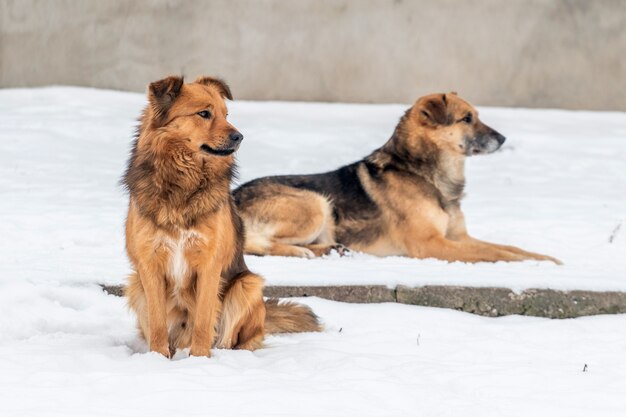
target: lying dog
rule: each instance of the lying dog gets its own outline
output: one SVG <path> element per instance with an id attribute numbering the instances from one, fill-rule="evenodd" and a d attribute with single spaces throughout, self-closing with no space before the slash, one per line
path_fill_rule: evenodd
<path id="1" fill-rule="evenodd" d="M 560 264 L 555 258 L 530 252 L 514 247 L 483 242 L 468 235 L 460 205 L 465 182 L 464 161 L 467 156 L 494 152 L 504 143 L 505 137 L 481 122 L 476 109 L 455 94 L 456 93 L 423 96 L 404 114 L 387 143 L 362 160 L 324 174 L 265 177 L 248 182 L 234 191 L 235 201 L 246 226 L 245 251 L 249 254 L 310 257 L 326 254 L 339 243 L 351 249 L 381 256 L 396 255 L 467 262 L 496 261 L 549 260 Z"/>
<path id="2" fill-rule="evenodd" d="M 280 304 L 275 300 L 263 301 L 263 279 L 248 270 L 243 258 L 243 225 L 235 210 L 230 193 L 230 184 L 234 168 L 234 154 L 244 137 L 227 121 L 227 111 L 224 98 L 232 99 L 228 85 L 217 79 L 204 77 L 185 85 L 181 77 L 171 77 L 150 84 L 148 94 L 149 104 L 144 111 L 123 182 L 131 193 L 126 228 L 126 248 L 135 272 L 130 277 L 126 292 L 130 307 L 137 313 L 139 329 L 152 350 L 171 358 L 176 349 L 190 347 L 190 355 L 210 356 L 211 347 L 255 350 L 261 346 L 266 332 L 289 332 L 318 331 L 320 327 L 314 314 L 306 307 L 290 303 Z"/>

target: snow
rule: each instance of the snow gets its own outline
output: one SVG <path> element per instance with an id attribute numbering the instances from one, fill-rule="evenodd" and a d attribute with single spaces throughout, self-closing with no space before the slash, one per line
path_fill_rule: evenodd
<path id="1" fill-rule="evenodd" d="M 566 265 L 558 266 L 545 262 L 463 264 L 401 258 L 380 258 L 356 253 L 348 258 L 300 259 L 272 257 L 246 259 L 253 270 L 263 274 L 270 285 L 401 284 L 412 286 L 446 284 L 472 286 L 503 286 L 518 290 L 537 288 L 604 290 L 626 290 L 626 228 L 619 229 L 612 242 L 608 242 L 615 229 L 626 220 L 626 113 L 480 108 L 482 120 L 509 137 L 499 153 L 467 159 L 467 198 L 462 202 L 470 233 L 476 237 L 559 257 Z M 4 254 L 0 274 L 30 281 L 53 280 L 68 283 L 123 283 L 130 269 L 125 255 L 123 225 L 128 200 L 118 183 L 124 169 L 137 119 L 146 99 L 140 94 L 87 89 L 59 88 L 0 90 L 0 213 L 2 217 L 0 253 Z M 238 155 L 241 183 L 261 175 L 322 172 L 359 159 L 386 141 L 407 105 L 374 105 L 258 102 L 231 102 L 230 119 L 246 136 Z"/>
<path id="2" fill-rule="evenodd" d="M 601 316 L 562 321 L 524 317 L 486 318 L 448 310 L 391 304 L 369 305 L 345 304 L 318 299 L 303 299 L 325 320 L 326 332 L 268 337 L 266 348 L 254 352 L 216 350 L 212 359 L 189 358 L 181 351 L 172 362 L 156 354 L 145 354 L 145 346 L 137 340 L 134 324 L 121 298 L 105 295 L 95 287 L 77 287 L 19 283 L 5 287 L 0 294 L 0 330 L 0 416 L 155 416 L 188 415 L 246 416 L 495 416 L 622 416 L 626 401 L 626 365 L 624 361 L 626 316 Z"/>
<path id="3" fill-rule="evenodd" d="M 253 352 L 216 350 L 212 359 L 190 358 L 182 351 L 171 361 L 147 352 L 123 299 L 104 294 L 96 283 L 123 283 L 129 268 L 124 251 L 123 228 L 127 199 L 117 182 L 123 171 L 137 117 L 145 101 L 143 95 L 99 90 L 54 87 L 35 89 L 0 90 L 0 334 L 0 416 L 135 416 L 139 415 L 302 416 L 477 416 L 622 416 L 626 406 L 625 315 L 600 316 L 566 320 L 551 320 L 523 317 L 485 318 L 448 310 L 391 304 L 350 305 L 313 298 L 301 299 L 319 314 L 326 327 L 324 333 L 269 336 L 266 348 Z M 464 207 L 470 231 L 475 237 L 512 244 L 561 258 L 565 266 L 536 262 L 468 265 L 354 254 L 349 258 L 300 259 L 247 257 L 251 269 L 262 274 L 269 284 L 444 284 L 530 288 L 626 290 L 626 226 L 615 232 L 626 216 L 626 113 L 481 108 L 481 119 L 509 138 L 501 152 L 467 161 L 468 189 Z M 321 172 L 364 156 L 386 139 L 407 105 L 367 105 L 233 102 L 230 106 L 231 121 L 247 136 L 238 157 L 242 181 L 268 174 Z"/>

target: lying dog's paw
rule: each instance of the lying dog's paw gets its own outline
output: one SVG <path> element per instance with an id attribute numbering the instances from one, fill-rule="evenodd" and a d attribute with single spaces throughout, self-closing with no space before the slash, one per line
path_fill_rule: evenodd
<path id="1" fill-rule="evenodd" d="M 546 259 L 544 260 L 550 261 L 556 264 L 557 265 L 563 265 L 563 262 L 560 260 L 556 258 L 550 256 L 546 256 Z"/>
<path id="2" fill-rule="evenodd" d="M 350 255 L 351 251 L 347 247 L 342 244 L 335 244 L 330 247 L 330 251 L 329 252 L 335 251 L 341 257 Z"/>
<path id="3" fill-rule="evenodd" d="M 311 250 L 307 248 L 303 247 L 295 246 L 294 253 L 295 256 L 310 259 L 316 258 L 316 254 Z"/>

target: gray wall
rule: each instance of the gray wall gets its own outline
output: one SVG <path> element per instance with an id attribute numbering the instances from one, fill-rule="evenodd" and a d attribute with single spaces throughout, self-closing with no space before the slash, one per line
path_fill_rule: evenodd
<path id="1" fill-rule="evenodd" d="M 111 0 L 0 0 L 0 87 L 64 84 L 142 91 L 150 81 L 171 73 L 182 73 L 191 78 L 201 74 L 222 76 L 230 83 L 236 98 L 362 102 L 410 102 L 423 93 L 454 90 L 476 104 L 488 105 L 626 110 L 626 1 L 616 0 L 301 0 L 127 1 Z"/>

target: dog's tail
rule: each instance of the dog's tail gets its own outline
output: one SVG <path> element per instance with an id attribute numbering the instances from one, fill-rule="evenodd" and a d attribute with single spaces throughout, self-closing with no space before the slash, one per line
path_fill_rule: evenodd
<path id="1" fill-rule="evenodd" d="M 317 332 L 323 330 L 318 318 L 309 307 L 289 301 L 284 301 L 279 303 L 279 299 L 268 299 L 265 303 L 266 308 L 265 327 L 265 331 L 270 334 L 275 333 Z"/>

